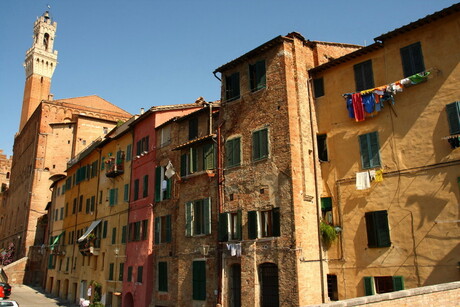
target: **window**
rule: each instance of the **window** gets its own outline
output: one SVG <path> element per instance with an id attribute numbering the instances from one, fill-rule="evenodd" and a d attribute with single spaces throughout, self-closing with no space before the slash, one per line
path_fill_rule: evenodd
<path id="1" fill-rule="evenodd" d="M 269 129 L 266 128 L 253 132 L 253 158 L 255 161 L 258 160 L 269 157 L 268 156 L 268 130 Z"/>
<path id="2" fill-rule="evenodd" d="M 323 162 L 328 161 L 328 157 L 327 144 L 326 139 L 327 141 L 327 135 L 325 134 L 320 134 L 322 135 L 317 135 L 318 157 L 321 162 Z"/>
<path id="3" fill-rule="evenodd" d="M 128 144 L 127 146 L 125 159 L 127 160 L 125 161 L 131 161 L 132 159 L 132 144 Z"/>
<path id="4" fill-rule="evenodd" d="M 262 211 L 248 211 L 248 235 L 249 239 L 253 239 L 265 237 L 269 237 L 280 236 L 280 212 L 279 208 L 273 208 L 272 210 Z"/>
<path id="5" fill-rule="evenodd" d="M 158 262 L 158 291 L 167 292 L 168 290 L 168 277 L 167 266 L 167 262 Z"/>
<path id="6" fill-rule="evenodd" d="M 333 275 L 327 274 L 327 280 L 328 292 L 328 296 L 331 301 L 338 301 L 338 290 L 337 275 Z"/>
<path id="7" fill-rule="evenodd" d="M 144 175 L 143 180 L 143 197 L 147 197 L 148 195 L 148 175 Z"/>
<path id="8" fill-rule="evenodd" d="M 193 300 L 206 300 L 206 262 L 204 261 L 193 261 L 192 273 L 193 277 L 192 283 L 193 295 Z"/>
<path id="9" fill-rule="evenodd" d="M 188 148 L 181 156 L 181 176 L 186 176 L 199 171 L 214 169 L 215 167 L 215 160 L 216 156 L 215 151 L 215 147 L 213 143 L 208 143 L 199 146 Z"/>
<path id="10" fill-rule="evenodd" d="M 60 220 L 63 220 L 64 216 L 64 207 L 61 207 L 60 210 Z"/>
<path id="11" fill-rule="evenodd" d="M 227 101 L 229 101 L 237 99 L 240 97 L 240 88 L 239 73 L 237 72 L 229 76 L 226 76 L 225 83 L 226 81 L 226 92 L 225 96 Z"/>
<path id="12" fill-rule="evenodd" d="M 223 242 L 233 240 L 241 240 L 242 214 L 240 210 L 236 212 L 226 213 L 219 213 L 219 241 Z"/>
<path id="13" fill-rule="evenodd" d="M 112 244 L 116 244 L 116 236 L 117 230 L 114 226 L 114 228 L 112 228 L 112 238 L 111 242 Z"/>
<path id="14" fill-rule="evenodd" d="M 127 279 L 127 281 L 130 282 L 132 281 L 132 271 L 133 267 L 131 266 L 128 267 L 127 276 L 128 274 Z"/>
<path id="15" fill-rule="evenodd" d="M 420 41 L 400 49 L 402 64 L 403 67 L 404 77 L 408 77 L 417 73 L 425 71 L 424 61 Z"/>
<path id="16" fill-rule="evenodd" d="M 159 130 L 159 135 L 160 147 L 170 144 L 171 140 L 171 125 L 166 125 Z"/>
<path id="17" fill-rule="evenodd" d="M 189 140 L 192 140 L 198 137 L 198 117 L 192 117 L 194 118 L 190 118 L 188 122 L 189 132 Z"/>
<path id="18" fill-rule="evenodd" d="M 155 177 L 155 201 L 160 201 L 171 198 L 171 183 L 173 181 L 169 178 L 165 177 L 165 175 L 166 167 L 158 166 L 157 168 L 156 166 Z"/>
<path id="19" fill-rule="evenodd" d="M 122 230 L 121 243 L 124 244 L 126 243 L 126 234 L 127 226 L 122 226 Z"/>
<path id="20" fill-rule="evenodd" d="M 227 141 L 225 146 L 226 166 L 228 167 L 239 166 L 241 163 L 241 139 L 242 138 L 239 137 L 228 140 Z"/>
<path id="21" fill-rule="evenodd" d="M 101 160 L 101 170 L 104 170 L 105 166 L 105 157 L 102 157 Z"/>
<path id="22" fill-rule="evenodd" d="M 125 184 L 124 187 L 124 202 L 129 202 L 129 184 Z"/>
<path id="23" fill-rule="evenodd" d="M 118 204 L 118 188 L 114 188 L 109 190 L 109 206 L 113 206 L 117 204 Z"/>
<path id="24" fill-rule="evenodd" d="M 362 169 L 367 169 L 377 167 L 381 165 L 379 151 L 378 132 L 372 132 L 367 134 L 361 135 L 359 137 L 360 149 L 362 165 Z"/>
<path id="25" fill-rule="evenodd" d="M 109 266 L 109 273 L 108 280 L 114 280 L 114 263 L 110 263 Z"/>
<path id="26" fill-rule="evenodd" d="M 107 237 L 108 221 L 103 221 L 103 224 L 102 237 L 105 238 Z"/>
<path id="27" fill-rule="evenodd" d="M 368 247 L 387 247 L 391 246 L 388 219 L 388 215 L 386 210 L 379 211 L 367 212 L 365 214 L 368 242 Z"/>
<path id="28" fill-rule="evenodd" d="M 85 213 L 88 214 L 89 214 L 90 210 L 90 198 L 87 198 L 86 201 Z"/>
<path id="29" fill-rule="evenodd" d="M 142 223 L 141 236 L 141 240 L 146 240 L 148 235 L 148 220 L 143 220 Z"/>
<path id="30" fill-rule="evenodd" d="M 211 198 L 205 198 L 207 199 L 198 200 L 191 202 L 186 203 L 186 208 L 185 212 L 186 216 L 186 236 L 190 236 L 210 234 L 211 232 Z"/>
<path id="31" fill-rule="evenodd" d="M 75 214 L 76 212 L 77 204 L 77 200 L 75 197 L 73 200 L 72 214 Z"/>
<path id="32" fill-rule="evenodd" d="M 166 243 L 171 242 L 172 233 L 171 229 L 171 215 L 165 215 L 167 216 L 155 217 L 155 244 Z"/>
<path id="33" fill-rule="evenodd" d="M 135 179 L 134 182 L 134 200 L 138 200 L 139 198 L 139 179 Z"/>
<path id="34" fill-rule="evenodd" d="M 315 78 L 317 79 L 313 79 L 314 95 L 315 99 L 316 98 L 323 96 L 324 96 L 325 92 L 324 91 L 324 82 L 323 78 Z"/>
<path id="35" fill-rule="evenodd" d="M 377 276 L 373 277 L 364 277 L 364 285 L 365 295 L 371 295 L 391 292 L 395 291 L 404 290 L 404 280 L 403 276 Z"/>
<path id="36" fill-rule="evenodd" d="M 95 210 L 95 203 L 96 201 L 95 196 L 92 196 L 91 199 L 91 203 L 90 208 L 91 212 L 94 212 Z"/>
<path id="37" fill-rule="evenodd" d="M 82 212 L 83 204 L 83 195 L 80 195 L 78 207 L 78 211 L 81 212 Z"/>
<path id="38" fill-rule="evenodd" d="M 253 92 L 266 87 L 266 73 L 265 60 L 260 60 L 262 61 L 259 61 L 254 64 L 250 64 L 249 66 L 250 86 L 250 90 L 253 91 Z"/>
<path id="39" fill-rule="evenodd" d="M 138 283 L 142 283 L 143 279 L 143 266 L 139 266 L 137 272 L 137 281 Z"/>
<path id="40" fill-rule="evenodd" d="M 321 202 L 322 218 L 324 222 L 330 224 L 331 226 L 333 222 L 332 215 L 332 198 L 330 197 L 322 197 L 321 200 Z"/>
<path id="41" fill-rule="evenodd" d="M 119 281 L 123 281 L 124 267 L 124 263 L 120 263 L 119 266 L 119 270 L 118 279 Z"/>
<path id="42" fill-rule="evenodd" d="M 368 89 L 374 88 L 373 70 L 372 67 L 372 60 L 367 60 L 367 61 L 354 65 L 354 72 L 356 87 L 356 91 L 360 91 Z"/>
<path id="43" fill-rule="evenodd" d="M 137 222 L 130 223 L 129 228 L 129 240 L 132 241 L 140 241 L 141 239 L 141 221 L 137 221 Z M 147 227 L 146 224 L 144 228 L 146 232 L 147 231 Z M 143 226 L 145 222 L 142 222 Z M 148 220 L 143 220 L 146 221 Z"/>
<path id="44" fill-rule="evenodd" d="M 449 129 L 450 135 L 460 134 L 460 101 L 457 101 L 446 105 L 447 118 L 448 118 Z"/>
<path id="45" fill-rule="evenodd" d="M 137 140 L 136 147 L 136 155 L 139 156 L 148 152 L 149 150 L 149 136 L 145 136 L 147 137 L 144 137 L 138 141 Z"/>

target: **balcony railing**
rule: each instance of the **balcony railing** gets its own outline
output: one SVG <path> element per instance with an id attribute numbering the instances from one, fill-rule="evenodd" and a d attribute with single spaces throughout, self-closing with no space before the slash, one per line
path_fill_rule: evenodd
<path id="1" fill-rule="evenodd" d="M 79 249 L 80 253 L 84 256 L 97 255 L 99 254 L 100 246 L 100 240 L 98 239 L 92 238 L 86 239 L 79 243 Z"/>
<path id="2" fill-rule="evenodd" d="M 106 177 L 111 177 L 111 178 L 115 177 L 124 173 L 124 159 L 122 158 L 118 158 L 112 157 L 105 161 L 106 165 Z"/>

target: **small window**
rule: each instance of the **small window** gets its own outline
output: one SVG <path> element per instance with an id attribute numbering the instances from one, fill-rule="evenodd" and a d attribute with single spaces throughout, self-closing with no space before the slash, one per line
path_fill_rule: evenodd
<path id="1" fill-rule="evenodd" d="M 109 266 L 109 273 L 108 280 L 114 280 L 114 263 L 110 263 Z"/>
<path id="2" fill-rule="evenodd" d="M 124 244 L 126 243 L 127 228 L 126 224 L 125 226 L 122 226 L 122 230 L 121 243 Z"/>
<path id="3" fill-rule="evenodd" d="M 157 202 L 172 198 L 171 197 L 171 191 L 172 179 L 165 176 L 166 168 L 167 167 L 157 166 L 155 172 L 155 201 Z"/>
<path id="4" fill-rule="evenodd" d="M 123 281 L 124 269 L 124 263 L 120 263 L 119 266 L 119 270 L 118 279 L 119 281 Z"/>
<path id="5" fill-rule="evenodd" d="M 198 137 L 198 118 L 196 117 L 192 117 L 194 118 L 190 118 L 188 123 L 189 125 L 189 140 L 192 140 Z"/>
<path id="6" fill-rule="evenodd" d="M 262 61 L 259 61 L 254 64 L 250 64 L 249 66 L 250 86 L 250 90 L 253 91 L 253 92 L 266 87 L 266 73 L 265 60 L 260 60 Z"/>
<path id="7" fill-rule="evenodd" d="M 408 77 L 417 73 L 425 71 L 424 61 L 420 41 L 400 49 L 402 64 L 403 67 L 404 77 Z"/>
<path id="8" fill-rule="evenodd" d="M 206 300 L 206 262 L 204 261 L 193 261 L 192 272 L 193 277 L 192 282 L 193 301 L 194 300 L 202 300 L 202 301 Z"/>
<path id="9" fill-rule="evenodd" d="M 324 82 L 323 78 L 315 78 L 317 79 L 313 79 L 313 83 L 314 91 L 315 98 L 322 97 L 320 96 L 324 96 Z"/>
<path id="10" fill-rule="evenodd" d="M 113 206 L 117 204 L 118 204 L 118 188 L 114 188 L 109 190 L 109 206 Z"/>
<path id="11" fill-rule="evenodd" d="M 142 283 L 143 281 L 143 266 L 139 266 L 137 272 L 137 281 L 138 283 Z"/>
<path id="12" fill-rule="evenodd" d="M 103 224 L 102 237 L 105 238 L 107 237 L 108 223 L 108 221 L 103 221 Z"/>
<path id="13" fill-rule="evenodd" d="M 127 146 L 125 159 L 127 160 L 125 161 L 131 161 L 132 159 L 132 144 L 128 144 Z"/>
<path id="14" fill-rule="evenodd" d="M 321 204 L 322 218 L 324 222 L 331 225 L 333 224 L 332 211 L 332 198 L 330 197 L 322 197 L 321 200 Z"/>
<path id="15" fill-rule="evenodd" d="M 170 144 L 171 140 L 171 125 L 167 125 L 163 127 L 162 127 L 159 132 L 160 147 Z"/>
<path id="16" fill-rule="evenodd" d="M 129 202 L 129 184 L 125 184 L 124 187 L 124 202 Z"/>
<path id="17" fill-rule="evenodd" d="M 391 246 L 388 218 L 388 214 L 386 210 L 382 210 L 380 211 L 366 212 L 365 215 L 367 233 L 368 241 L 368 247 L 372 248 L 381 247 L 387 247 Z"/>
<path id="18" fill-rule="evenodd" d="M 327 134 L 320 134 L 322 135 L 317 135 L 318 157 L 321 162 L 325 162 L 328 161 L 327 139 Z"/>
<path id="19" fill-rule="evenodd" d="M 266 128 L 253 132 L 253 149 L 252 147 L 253 153 L 253 160 L 260 160 L 268 157 L 269 152 L 268 147 L 269 149 L 268 142 L 268 129 Z"/>
<path id="20" fill-rule="evenodd" d="M 337 275 L 333 275 L 329 274 L 327 276 L 328 295 L 328 296 L 331 301 L 338 301 L 338 288 Z"/>
<path id="21" fill-rule="evenodd" d="M 253 239 L 265 237 L 271 237 L 280 236 L 280 212 L 279 208 L 273 208 L 272 210 L 260 211 L 248 211 L 248 235 L 249 239 Z"/>
<path id="22" fill-rule="evenodd" d="M 453 135 L 460 134 L 460 101 L 457 101 L 446 105 L 446 109 L 449 127 L 450 136 L 451 135 Z"/>
<path id="23" fill-rule="evenodd" d="M 147 197 L 148 195 L 148 177 L 149 177 L 148 175 L 144 175 L 143 180 L 143 197 Z"/>
<path id="24" fill-rule="evenodd" d="M 186 217 L 186 236 L 190 236 L 210 234 L 211 232 L 211 202 L 210 198 L 206 198 L 208 199 L 204 199 L 186 203 L 186 211 L 185 209 Z"/>
<path id="25" fill-rule="evenodd" d="M 132 273 L 133 267 L 131 266 L 129 266 L 127 272 L 127 281 L 130 282 L 132 281 Z"/>
<path id="26" fill-rule="evenodd" d="M 362 165 L 362 169 L 367 169 L 376 167 L 381 166 L 379 150 L 378 132 L 372 132 L 367 134 L 361 135 L 359 137 L 360 149 Z"/>
<path id="27" fill-rule="evenodd" d="M 116 244 L 116 236 L 117 230 L 114 226 L 114 228 L 112 228 L 112 233 L 111 244 Z"/>
<path id="28" fill-rule="evenodd" d="M 241 163 L 241 148 L 240 150 L 241 143 L 241 139 L 239 136 L 238 138 L 234 138 L 227 141 L 225 146 L 226 166 L 229 167 L 239 166 Z"/>
<path id="29" fill-rule="evenodd" d="M 138 200 L 139 198 L 139 179 L 135 179 L 134 182 L 134 193 L 133 198 L 134 200 Z"/>
<path id="30" fill-rule="evenodd" d="M 373 70 L 372 67 L 372 60 L 367 60 L 367 61 L 354 65 L 354 71 L 356 87 L 356 91 L 360 91 L 368 89 L 374 88 Z"/>
<path id="31" fill-rule="evenodd" d="M 158 291 L 165 292 L 169 291 L 168 290 L 168 277 L 167 262 L 159 262 L 158 265 Z"/>
<path id="32" fill-rule="evenodd" d="M 239 98 L 240 96 L 240 86 L 239 73 L 237 72 L 229 76 L 226 76 L 226 92 L 225 96 L 227 101 L 231 101 Z"/>
<path id="33" fill-rule="evenodd" d="M 171 242 L 172 233 L 171 222 L 171 215 L 165 215 L 167 216 L 156 217 L 155 220 L 155 244 L 166 243 Z"/>
<path id="34" fill-rule="evenodd" d="M 146 240 L 148 236 L 148 220 L 143 220 L 142 223 L 141 236 L 141 240 Z"/>
<path id="35" fill-rule="evenodd" d="M 396 291 L 404 290 L 404 280 L 403 276 L 378 276 L 372 277 L 364 277 L 364 290 L 366 296 L 370 295 L 386 293 Z"/>
<path id="36" fill-rule="evenodd" d="M 227 241 L 236 240 L 242 240 L 241 234 L 242 234 L 241 228 L 242 230 L 242 214 L 240 210 L 236 212 L 227 213 L 223 213 L 219 214 L 219 241 L 223 242 Z"/>

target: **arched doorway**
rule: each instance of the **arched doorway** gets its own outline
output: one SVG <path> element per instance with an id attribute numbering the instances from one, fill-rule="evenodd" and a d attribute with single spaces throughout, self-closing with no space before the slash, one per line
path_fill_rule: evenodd
<path id="1" fill-rule="evenodd" d="M 279 292 L 278 273 L 278 269 L 276 264 L 272 263 L 264 263 L 259 266 L 259 275 L 261 291 L 261 307 L 279 307 Z"/>
<path id="2" fill-rule="evenodd" d="M 230 266 L 229 285 L 228 284 L 229 292 L 229 303 L 230 307 L 241 307 L 241 265 L 239 264 L 234 264 Z"/>
<path id="3" fill-rule="evenodd" d="M 124 301 L 123 306 L 126 307 L 134 307 L 134 304 L 133 297 L 131 293 L 127 293 L 124 297 Z"/>

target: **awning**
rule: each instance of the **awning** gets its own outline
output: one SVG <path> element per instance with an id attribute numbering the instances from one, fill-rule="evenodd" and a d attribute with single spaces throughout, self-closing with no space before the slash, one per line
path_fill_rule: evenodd
<path id="1" fill-rule="evenodd" d="M 62 232 L 55 238 L 50 246 L 51 249 L 55 248 L 54 247 L 58 242 L 60 238 L 65 232 L 64 230 L 63 232 Z"/>
<path id="2" fill-rule="evenodd" d="M 89 227 L 86 231 L 77 241 L 78 242 L 82 242 L 98 225 L 101 221 L 102 220 L 96 220 L 98 221 L 93 221 Z"/>

